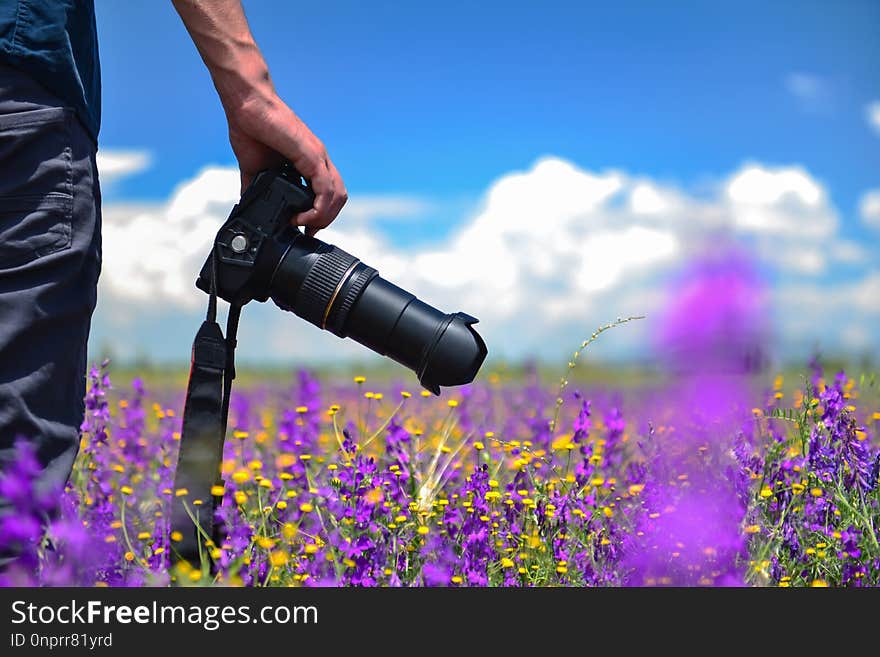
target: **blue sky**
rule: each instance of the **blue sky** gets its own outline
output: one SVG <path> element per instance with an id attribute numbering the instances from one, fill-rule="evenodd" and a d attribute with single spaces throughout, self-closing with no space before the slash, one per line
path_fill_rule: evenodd
<path id="1" fill-rule="evenodd" d="M 880 5 L 876 2 L 676 2 L 294 3 L 251 0 L 244 3 L 253 30 L 267 60 L 279 93 L 325 142 L 349 189 L 353 207 L 337 221 L 337 235 L 359 219 L 402 257 L 411 249 L 429 254 L 456 239 L 491 206 L 491 190 L 514 172 L 534 171 L 541 158 L 553 158 L 596 176 L 623 171 L 630 192 L 638 180 L 688 198 L 688 204 L 713 203 L 748 166 L 781 175 L 767 180 L 797 194 L 816 185 L 825 199 L 810 210 L 835 222 L 833 237 L 859 247 L 858 257 L 828 257 L 821 268 L 810 265 L 772 275 L 773 285 L 819 298 L 843 286 L 860 300 L 873 289 L 879 235 L 859 213 L 869 191 L 880 188 L 880 126 L 870 122 L 868 106 L 880 99 Z M 207 166 L 233 166 L 224 119 L 206 71 L 170 3 L 96 0 L 104 95 L 101 150 L 145 153 L 149 165 L 128 167 L 127 176 L 105 176 L 105 198 L 111 221 L 125 222 L 136 209 L 164 207 Z M 146 331 L 112 324 L 112 290 L 96 319 L 96 342 L 137 343 L 137 350 L 168 358 L 187 342 L 191 314 L 153 312 L 128 298 L 149 321 L 172 322 L 174 339 L 161 344 Z M 864 325 L 851 345 L 866 349 L 879 345 L 875 308 L 866 301 L 852 317 Z M 621 290 L 647 294 L 663 272 L 648 270 L 620 277 Z M 544 353 L 536 344 L 503 340 L 503 354 Z M 586 310 L 573 324 L 601 324 L 608 318 Z M 806 245 L 822 257 L 831 232 Z M 802 171 L 808 180 L 791 182 L 784 171 Z M 543 218 L 538 204 L 533 229 L 540 232 Z M 800 332 L 798 344 L 808 345 L 817 338 Z M 571 327 L 558 336 L 566 340 L 580 329 Z M 832 348 L 838 338 L 823 331 Z"/>

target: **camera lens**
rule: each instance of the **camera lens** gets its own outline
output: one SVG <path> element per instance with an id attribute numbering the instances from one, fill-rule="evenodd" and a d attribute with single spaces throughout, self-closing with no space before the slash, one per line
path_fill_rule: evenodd
<path id="1" fill-rule="evenodd" d="M 435 394 L 439 394 L 440 386 L 460 385 L 472 381 L 487 355 L 486 344 L 472 326 L 479 320 L 463 313 L 445 314 L 423 302 L 410 293 L 380 277 L 375 270 L 339 248 L 316 239 L 299 235 L 293 239 L 280 261 L 270 283 L 271 295 L 276 304 L 323 329 L 329 330 L 340 337 L 349 337 L 378 353 L 389 357 L 416 372 L 422 385 Z"/>

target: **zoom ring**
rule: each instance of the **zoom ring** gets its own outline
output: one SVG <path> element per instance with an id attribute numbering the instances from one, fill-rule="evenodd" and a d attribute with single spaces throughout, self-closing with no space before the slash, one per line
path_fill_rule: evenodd
<path id="1" fill-rule="evenodd" d="M 316 326 L 321 327 L 325 311 L 344 275 L 359 259 L 332 245 L 329 251 L 320 254 L 302 284 L 297 295 L 296 304 L 296 311 L 298 315 Z"/>
<path id="2" fill-rule="evenodd" d="M 361 264 L 353 273 L 344 297 L 336 299 L 330 311 L 325 327 L 339 337 L 346 337 L 343 332 L 347 317 L 351 308 L 365 287 L 379 273 L 374 268 Z"/>

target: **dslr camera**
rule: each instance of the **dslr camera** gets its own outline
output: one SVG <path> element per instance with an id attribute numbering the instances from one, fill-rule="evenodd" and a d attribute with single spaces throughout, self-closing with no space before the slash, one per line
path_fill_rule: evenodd
<path id="1" fill-rule="evenodd" d="M 311 208 L 315 197 L 309 185 L 288 161 L 278 167 L 258 173 L 241 197 L 216 235 L 213 251 L 202 268 L 196 286 L 210 294 L 212 279 L 217 296 L 240 307 L 253 300 L 263 302 L 271 298 L 278 306 L 342 338 L 349 337 L 380 354 L 385 355 L 414 371 L 424 388 L 438 395 L 441 387 L 471 383 L 487 355 L 486 345 L 473 326 L 479 320 L 462 312 L 445 314 L 380 276 L 376 270 L 340 248 L 308 236 L 289 223 L 293 215 Z"/>

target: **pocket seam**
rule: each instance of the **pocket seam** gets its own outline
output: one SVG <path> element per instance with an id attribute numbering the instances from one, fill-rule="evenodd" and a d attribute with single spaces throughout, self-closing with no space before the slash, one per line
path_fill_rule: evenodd
<path id="1" fill-rule="evenodd" d="M 14 128 L 29 127 L 35 125 L 47 125 L 57 123 L 66 122 L 71 113 L 70 108 L 64 107 L 48 107 L 4 114 L 0 114 L 0 132 Z"/>
<path id="2" fill-rule="evenodd" d="M 52 209 L 61 210 L 68 214 L 70 214 L 73 197 L 69 193 L 51 192 L 44 195 L 27 195 L 0 197 L 0 215 L 10 214 L 20 212 L 31 212 L 46 209 Z"/>

